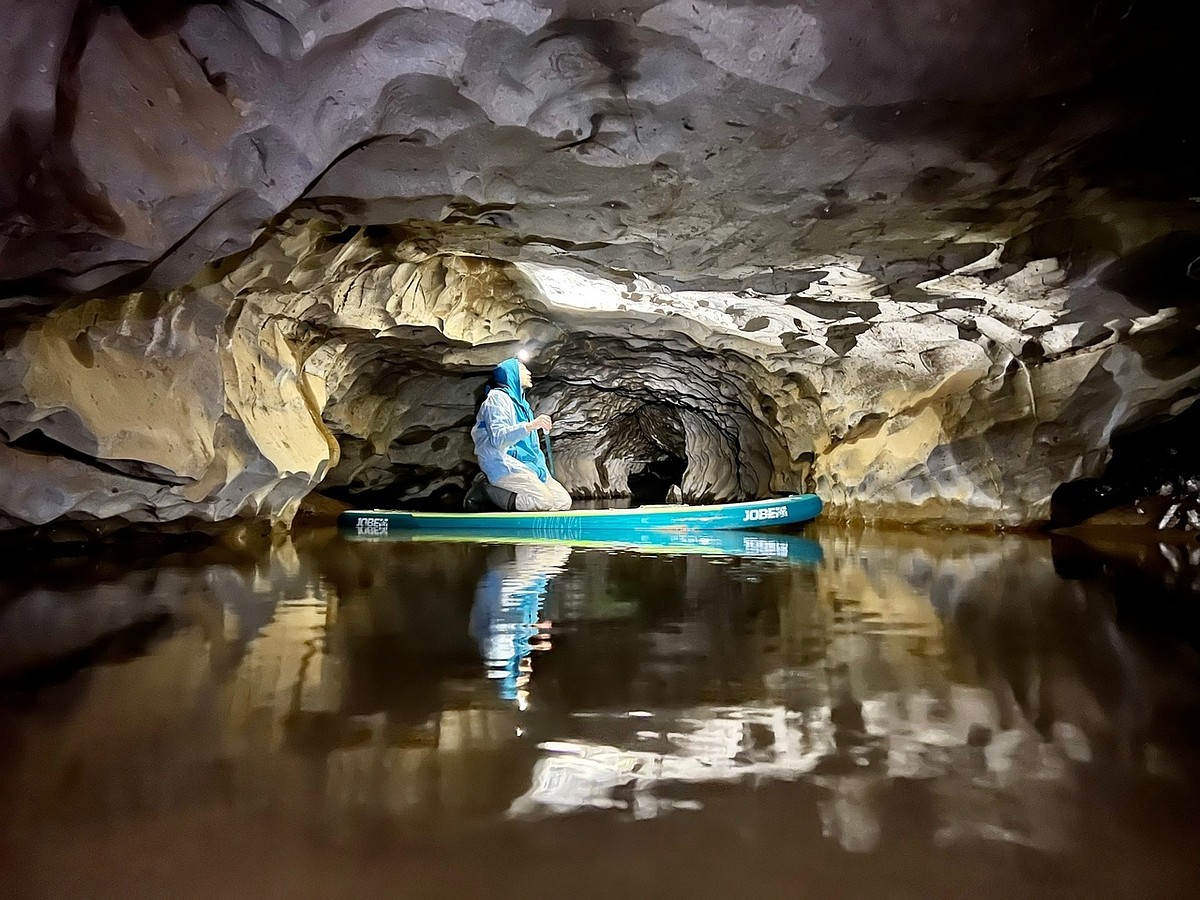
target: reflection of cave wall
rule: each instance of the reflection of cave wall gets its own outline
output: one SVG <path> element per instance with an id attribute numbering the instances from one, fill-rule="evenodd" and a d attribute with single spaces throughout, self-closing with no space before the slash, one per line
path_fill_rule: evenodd
<path id="1" fill-rule="evenodd" d="M 498 709 L 469 634 L 474 586 L 494 560 L 486 547 L 277 542 L 269 558 L 167 571 L 158 592 L 175 599 L 191 584 L 193 596 L 174 634 L 147 657 L 98 667 L 35 696 L 14 692 L 5 723 L 17 740 L 0 801 L 9 822 L 59 823 L 75 839 L 81 817 L 107 819 L 136 813 L 146 829 L 183 820 L 185 846 L 197 820 L 224 822 L 233 796 L 250 809 L 279 811 L 273 827 L 300 824 L 298 846 L 311 846 L 311 812 L 321 827 L 403 833 L 428 823 L 436 808 L 439 825 L 498 819 L 514 796 L 548 801 L 538 815 L 585 809 L 592 796 L 614 801 L 680 798 L 681 786 L 708 805 L 722 802 L 722 785 L 800 784 L 838 802 L 831 811 L 810 804 L 813 792 L 780 796 L 778 821 L 806 820 L 798 838 L 823 834 L 853 850 L 947 844 L 947 835 L 966 854 L 1002 837 L 1024 851 L 1060 854 L 1071 823 L 1083 823 L 1082 845 L 1093 850 L 1096 815 L 1106 816 L 1100 829 L 1120 856 L 1124 834 L 1114 817 L 1128 814 L 1131 794 L 1147 814 L 1162 808 L 1166 829 L 1183 820 L 1163 806 L 1145 807 L 1145 797 L 1173 797 L 1195 766 L 1194 620 L 1175 630 L 1147 622 L 1131 629 L 1118 610 L 1178 619 L 1178 609 L 1143 589 L 1115 610 L 1108 581 L 1057 579 L 1045 541 L 905 532 L 821 534 L 825 561 L 814 570 L 743 559 L 729 567 L 700 558 L 573 552 L 568 569 L 555 577 L 543 609 L 556 626 L 554 646 L 534 663 L 531 710 Z M 147 578 L 118 570 L 78 593 L 106 605 L 144 600 Z M 652 746 L 629 708 L 655 711 L 652 724 L 671 741 Z M 16 596 L 15 610 L 48 605 L 38 589 Z M 1175 870 L 1168 867 L 1149 896 L 1170 896 Z M 47 851 L 43 869 L 58 873 L 62 855 Z M 56 618 L 69 623 L 84 613 L 67 603 Z M 586 765 L 561 752 L 572 744 L 587 752 Z M 511 853 L 511 830 L 500 835 L 497 854 Z M 213 778 L 213 746 L 223 753 L 220 778 Z M 529 773 L 535 759 L 563 762 Z M 677 846 L 687 835 L 664 837 L 660 846 Z M 1129 876 L 1145 892 L 1144 869 Z"/>

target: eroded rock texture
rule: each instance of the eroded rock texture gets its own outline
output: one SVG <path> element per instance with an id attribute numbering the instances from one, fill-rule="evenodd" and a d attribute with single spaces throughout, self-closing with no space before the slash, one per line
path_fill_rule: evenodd
<path id="1" fill-rule="evenodd" d="M 1190 13 L 1164 3 L 836 0 L 784 5 L 771 0 L 562 3 L 545 0 L 326 0 L 93 2 L 5 0 L 4 70 L 13 89 L 2 98 L 1 277 L 88 291 L 153 264 L 156 285 L 178 285 L 208 260 L 248 246 L 261 222 L 307 196 L 373 221 L 473 221 L 528 244 L 568 247 L 575 258 L 661 276 L 790 290 L 805 256 L 862 249 L 866 263 L 905 283 L 961 253 L 954 244 L 1023 234 L 1014 258 L 1071 253 L 1077 262 L 1124 249 L 1129 220 L 1140 219 L 1143 239 L 1198 219 L 1189 206 L 1140 208 L 1132 200 L 1186 200 L 1197 179 L 1184 145 L 1193 125 L 1173 102 L 1187 97 Z"/>
<path id="2" fill-rule="evenodd" d="M 1197 383 L 1194 306 L 1200 235 L 1194 117 L 1187 115 L 1192 13 L 1164 3 L 817 0 L 803 4 L 686 0 L 580 4 L 543 0 L 124 2 L 6 2 L 0 68 L 12 88 L 0 101 L 0 305 L 7 334 L 0 362 L 0 521 L 7 527 L 64 520 L 149 521 L 260 515 L 285 522 L 313 486 L 396 503 L 450 501 L 471 473 L 467 428 L 489 366 L 523 346 L 536 352 L 539 406 L 555 415 L 558 471 L 578 496 L 619 496 L 653 466 L 675 467 L 689 501 L 817 489 L 838 512 L 869 517 L 1008 524 L 1043 518 L 1056 485 L 1099 470 L 1114 432 L 1150 417 L 1174 415 L 1192 403 Z"/>
<path id="3" fill-rule="evenodd" d="M 6 476 L 0 484 L 0 506 L 6 525 L 41 525 L 64 517 L 75 520 L 164 521 L 188 518 L 215 521 L 241 514 L 289 521 L 300 501 L 321 479 L 338 450 L 320 421 L 320 410 L 302 376 L 295 347 L 261 309 L 234 309 L 218 301 L 228 296 L 187 290 L 163 298 L 142 294 L 114 300 L 97 299 L 55 311 L 32 324 L 9 330 L 0 362 L 0 458 Z"/>
<path id="4" fill-rule="evenodd" d="M 670 290 L 638 275 L 621 281 L 540 263 L 477 257 L 478 235 L 445 230 L 434 243 L 422 230 L 350 228 L 319 215 L 285 222 L 239 266 L 155 300 L 148 295 L 88 302 L 37 321 L 6 354 L 5 454 L 20 454 L 3 503 L 12 522 L 44 522 L 59 516 L 158 518 L 259 514 L 285 520 L 313 486 L 402 503 L 457 495 L 474 470 L 468 431 L 490 366 L 524 348 L 534 354 L 535 406 L 555 417 L 554 454 L 558 475 L 577 497 L 628 495 L 630 476 L 669 459 L 679 463 L 686 500 L 724 500 L 816 489 L 836 513 L 871 518 L 1017 524 L 1047 517 L 1050 494 L 1061 482 L 1099 471 L 1116 428 L 1189 405 L 1200 369 L 1190 350 L 1195 323 L 1173 311 L 1148 315 L 1115 293 L 1081 312 L 1058 264 L 1046 259 L 993 282 L 994 259 L 921 285 L 922 300 L 881 297 L 872 277 L 830 263 L 804 291 L 785 295 Z M 1086 315 L 1099 305 L 1105 321 Z"/>

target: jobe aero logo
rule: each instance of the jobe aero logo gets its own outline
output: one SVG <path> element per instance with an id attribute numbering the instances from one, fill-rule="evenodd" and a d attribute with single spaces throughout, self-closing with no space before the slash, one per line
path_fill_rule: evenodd
<path id="1" fill-rule="evenodd" d="M 779 506 L 774 507 L 756 508 L 749 509 L 744 512 L 743 522 L 765 521 L 779 519 L 787 517 L 787 507 Z"/>
<path id="2" fill-rule="evenodd" d="M 357 534 L 361 536 L 379 536 L 388 534 L 388 520 L 384 517 L 361 517 L 356 520 Z"/>

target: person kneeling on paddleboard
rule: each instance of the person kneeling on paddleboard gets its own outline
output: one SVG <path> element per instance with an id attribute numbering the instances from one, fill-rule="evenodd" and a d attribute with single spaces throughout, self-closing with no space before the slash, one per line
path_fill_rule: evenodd
<path id="1" fill-rule="evenodd" d="M 536 432 L 540 430 L 550 434 L 552 422 L 549 416 L 543 415 L 535 417 L 524 393 L 532 384 L 532 376 L 528 368 L 515 357 L 498 365 L 494 370 L 471 433 L 482 475 L 476 478 L 464 500 L 464 507 L 470 511 L 482 509 L 484 496 L 501 510 L 532 511 L 569 510 L 573 502 L 567 491 L 550 473 Z"/>

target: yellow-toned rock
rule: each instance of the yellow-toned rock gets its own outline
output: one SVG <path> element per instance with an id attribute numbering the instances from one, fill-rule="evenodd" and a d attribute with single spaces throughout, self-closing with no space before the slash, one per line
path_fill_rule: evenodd
<path id="1" fill-rule="evenodd" d="M 277 325 L 252 307 L 236 305 L 230 313 L 203 292 L 185 292 L 160 298 L 144 293 L 117 300 L 93 300 L 53 313 L 29 328 L 5 351 L 0 368 L 0 391 L 5 400 L 0 420 L 7 442 L 1 453 L 7 475 L 0 490 L 0 520 L 10 527 L 65 519 L 137 522 L 191 518 L 214 521 L 245 515 L 287 523 L 301 501 L 337 458 L 337 445 L 322 423 L 311 391 L 300 377 L 300 357 Z"/>

